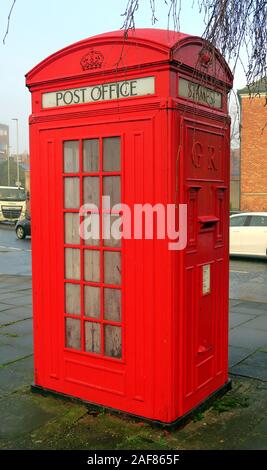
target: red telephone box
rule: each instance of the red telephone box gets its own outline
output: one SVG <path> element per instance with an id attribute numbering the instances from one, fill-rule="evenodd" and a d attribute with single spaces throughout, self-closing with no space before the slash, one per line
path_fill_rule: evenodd
<path id="1" fill-rule="evenodd" d="M 227 95 L 232 85 L 232 75 L 222 56 L 207 45 L 201 38 L 164 30 L 142 29 L 129 33 L 127 40 L 119 30 L 84 40 L 63 49 L 47 58 L 27 74 L 27 84 L 32 94 L 32 111 L 30 122 L 34 333 L 35 389 L 55 392 L 164 423 L 173 423 L 194 409 L 208 398 L 226 389 L 228 382 L 228 229 L 229 207 L 229 119 L 227 109 Z M 187 204 L 187 243 L 184 249 L 170 250 L 168 237 L 156 237 L 154 227 L 152 237 L 135 237 L 131 227 L 130 237 L 104 239 L 105 219 L 100 216 L 100 232 L 96 238 L 83 239 L 78 227 L 87 219 L 79 209 L 85 203 L 95 204 L 102 215 L 105 211 L 101 196 L 111 196 L 111 208 L 109 212 L 114 221 L 121 216 L 120 203 L 124 203 L 133 214 L 135 205 L 175 204 L 177 215 L 179 204 Z"/>

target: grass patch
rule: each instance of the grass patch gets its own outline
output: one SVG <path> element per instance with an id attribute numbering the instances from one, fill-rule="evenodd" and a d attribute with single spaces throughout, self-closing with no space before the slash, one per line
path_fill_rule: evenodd
<path id="1" fill-rule="evenodd" d="M 20 336 L 18 334 L 4 333 L 0 333 L 2 336 L 10 337 L 11 338 L 16 338 Z"/>
<path id="2" fill-rule="evenodd" d="M 123 449 L 156 449 L 154 450 L 161 449 L 168 449 L 170 448 L 164 436 L 156 432 L 150 431 L 152 432 L 140 432 L 136 434 L 126 435 L 122 441 L 116 445 L 116 450 Z"/>
<path id="3" fill-rule="evenodd" d="M 219 413 L 227 412 L 232 410 L 236 408 L 245 408 L 249 406 L 249 401 L 248 397 L 239 396 L 225 395 L 223 398 L 216 401 L 215 402 L 212 407 L 213 410 Z"/>
<path id="4" fill-rule="evenodd" d="M 195 413 L 193 417 L 193 421 L 196 422 L 201 421 L 204 417 L 204 413 L 200 412 L 196 412 L 198 413 Z"/>

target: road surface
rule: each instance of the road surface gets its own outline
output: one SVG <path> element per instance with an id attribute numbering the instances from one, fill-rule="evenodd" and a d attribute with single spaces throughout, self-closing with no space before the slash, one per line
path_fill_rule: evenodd
<path id="1" fill-rule="evenodd" d="M 230 260 L 230 299 L 236 299 L 260 302 L 267 302 L 267 260 L 243 259 L 235 258 Z M 31 275 L 31 241 L 29 237 L 24 240 L 17 240 L 15 232 L 14 225 L 8 225 L 0 224 L 0 274 L 21 275 Z"/>

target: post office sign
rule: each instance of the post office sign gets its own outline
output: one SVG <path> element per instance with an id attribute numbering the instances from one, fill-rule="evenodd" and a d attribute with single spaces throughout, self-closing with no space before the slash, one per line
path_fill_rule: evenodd
<path id="1" fill-rule="evenodd" d="M 42 94 L 42 108 L 48 108 L 75 105 L 87 103 L 125 98 L 129 98 L 148 95 L 155 93 L 155 82 L 154 77 L 147 77 L 143 78 L 131 79 L 115 82 L 105 83 L 92 86 L 75 88 L 55 91 Z"/>
<path id="2" fill-rule="evenodd" d="M 179 78 L 179 96 L 183 97 L 201 104 L 207 105 L 213 108 L 222 109 L 222 94 L 219 92 L 205 86 L 201 84 L 190 81 L 183 78 Z"/>

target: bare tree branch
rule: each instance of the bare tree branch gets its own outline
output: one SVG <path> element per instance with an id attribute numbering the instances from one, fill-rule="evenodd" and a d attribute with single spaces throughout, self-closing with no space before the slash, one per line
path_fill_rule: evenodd
<path id="1" fill-rule="evenodd" d="M 267 96 L 267 80 L 265 80 L 267 73 L 267 0 L 193 0 L 193 6 L 197 3 L 199 9 L 199 13 L 203 15 L 206 26 L 202 37 L 215 47 L 219 49 L 226 59 L 231 64 L 234 72 L 238 61 L 240 61 L 244 69 L 247 83 L 251 88 L 253 95 L 257 92 L 257 85 L 262 88 L 262 83 L 266 83 L 266 98 Z M 150 4 L 152 15 L 152 25 L 157 21 L 156 8 L 159 3 L 164 3 L 168 8 L 167 19 L 168 29 L 171 25 L 175 30 L 179 30 L 180 26 L 180 16 L 183 0 L 150 0 Z M 124 14 L 125 20 L 122 27 L 125 31 L 125 36 L 127 36 L 127 30 L 135 28 L 135 21 L 138 9 L 145 0 L 127 0 L 127 4 Z M 241 60 L 241 54 L 246 57 Z"/>
<path id="2" fill-rule="evenodd" d="M 139 0 L 127 0 L 126 10 L 120 15 L 125 17 L 122 27 L 123 30 L 124 28 L 124 34 L 126 38 L 128 34 L 128 31 L 135 28 L 135 16 L 137 11 L 139 7 Z"/>
<path id="3" fill-rule="evenodd" d="M 3 43 L 5 46 L 6 37 L 8 36 L 10 24 L 11 17 L 13 9 L 16 3 L 16 0 L 13 0 L 13 2 L 10 9 L 7 20 L 7 25 L 5 34 L 3 38 Z"/>

